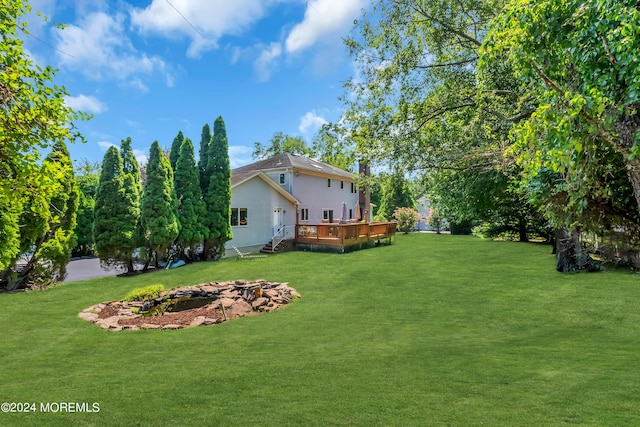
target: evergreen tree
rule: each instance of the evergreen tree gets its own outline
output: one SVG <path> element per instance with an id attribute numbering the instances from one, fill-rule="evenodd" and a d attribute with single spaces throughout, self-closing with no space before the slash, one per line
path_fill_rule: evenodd
<path id="1" fill-rule="evenodd" d="M 155 254 L 156 266 L 159 257 L 165 254 L 167 248 L 177 238 L 179 231 L 179 223 L 176 215 L 177 207 L 177 202 L 174 189 L 173 174 L 169 160 L 163 154 L 158 142 L 154 141 L 151 147 L 147 170 L 146 182 L 143 193 L 141 207 L 141 220 L 146 240 L 152 254 Z"/>
<path id="2" fill-rule="evenodd" d="M 77 214 L 77 224 L 75 229 L 76 241 L 76 245 L 72 251 L 72 256 L 86 256 L 95 254 L 95 242 L 93 234 L 94 216 L 95 199 L 99 181 L 100 167 L 99 163 L 94 163 L 84 160 L 80 165 L 76 165 L 76 178 L 80 193 L 79 206 Z"/>
<path id="3" fill-rule="evenodd" d="M 184 140 L 184 137 L 181 131 L 180 131 L 174 139 L 172 144 L 169 158 L 172 170 L 175 176 L 176 169 L 176 165 L 180 154 L 182 144 Z"/>
<path id="4" fill-rule="evenodd" d="M 26 255 L 26 264 L 17 269 L 16 258 L 11 264 L 11 268 L 5 271 L 6 289 L 44 287 L 62 280 L 66 274 L 66 267 L 71 257 L 71 248 L 76 244 L 74 231 L 79 199 L 79 191 L 65 142 L 59 141 L 54 143 L 52 150 L 43 163 L 34 182 L 35 186 L 24 202 L 24 209 L 20 219 L 20 253 Z"/>
<path id="5" fill-rule="evenodd" d="M 202 193 L 205 194 L 208 186 L 209 180 L 211 174 L 207 172 L 207 168 L 209 151 L 209 147 L 211 140 L 211 136 L 209 124 L 205 124 L 202 129 L 199 153 L 198 169 L 199 171 L 200 185 Z"/>
<path id="6" fill-rule="evenodd" d="M 230 202 L 231 198 L 230 179 L 231 175 L 228 151 L 228 143 L 224 121 L 221 116 L 214 121 L 214 134 L 209 147 L 208 160 L 206 171 L 210 177 L 204 197 L 207 211 L 206 218 L 208 229 L 204 247 L 206 259 L 220 259 L 224 254 L 224 243 L 232 238 L 230 222 Z"/>
<path id="7" fill-rule="evenodd" d="M 129 137 L 121 141 L 121 147 L 120 151 L 123 164 L 123 211 L 127 212 L 128 226 L 127 231 L 131 232 L 131 239 L 122 242 L 122 251 L 130 253 L 127 262 L 129 271 L 134 271 L 133 258 L 133 251 L 143 244 L 142 234 L 140 222 L 140 207 L 142 191 L 140 169 L 131 146 L 131 138 Z"/>
<path id="8" fill-rule="evenodd" d="M 202 194 L 199 183 L 199 176 L 195 161 L 193 144 L 189 138 L 186 138 L 182 144 L 176 165 L 175 174 L 175 192 L 178 197 L 178 219 L 181 226 L 180 232 L 178 238 L 178 243 L 183 250 L 189 248 L 188 258 L 192 258 L 194 248 L 204 240 L 206 228 L 204 222 L 206 215 L 206 208 L 202 198 Z"/>
<path id="9" fill-rule="evenodd" d="M 124 188 L 124 182 L 125 178 L 122 158 L 117 148 L 112 146 L 106 152 L 103 160 L 98 189 L 96 196 L 94 212 L 94 236 L 98 255 L 102 264 L 108 266 L 124 266 L 127 272 L 131 271 L 131 250 L 122 248 L 128 246 L 128 242 L 134 240 L 136 235 L 136 220 L 130 208 Z"/>
<path id="10" fill-rule="evenodd" d="M 40 284 L 52 284 L 63 279 L 66 275 L 66 267 L 70 260 L 71 250 L 76 244 L 74 231 L 76 224 L 79 201 L 79 190 L 68 151 L 65 142 L 59 142 L 54 145 L 53 150 L 44 161 L 44 173 L 50 177 L 57 177 L 54 186 L 56 190 L 50 201 L 51 216 L 48 223 L 48 230 L 35 254 L 36 259 L 40 261 L 36 270 Z M 40 262 L 45 260 L 49 262 Z"/>

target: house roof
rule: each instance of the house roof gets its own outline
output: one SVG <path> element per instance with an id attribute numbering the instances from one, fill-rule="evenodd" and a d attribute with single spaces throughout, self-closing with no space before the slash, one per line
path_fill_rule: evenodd
<path id="1" fill-rule="evenodd" d="M 260 171 L 252 171 L 240 174 L 232 175 L 231 184 L 231 188 L 236 187 L 256 177 L 263 180 L 265 183 L 278 193 L 295 205 L 299 205 L 300 203 L 294 196 L 282 188 L 278 185 L 264 173 Z"/>
<path id="2" fill-rule="evenodd" d="M 232 170 L 232 184 L 233 186 L 234 176 L 239 177 L 257 171 L 265 171 L 281 169 L 291 169 L 295 171 L 312 175 L 317 175 L 332 178 L 340 178 L 344 180 L 354 180 L 354 174 L 340 169 L 317 160 L 306 157 L 288 153 L 284 153 L 279 155 L 252 163 Z"/>

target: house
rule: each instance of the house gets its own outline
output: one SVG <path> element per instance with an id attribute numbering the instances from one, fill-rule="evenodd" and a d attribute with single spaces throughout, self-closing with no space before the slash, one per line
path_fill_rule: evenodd
<path id="1" fill-rule="evenodd" d="M 430 202 L 427 197 L 423 196 L 416 201 L 417 206 L 417 210 L 420 218 L 418 223 L 416 227 L 418 231 L 424 231 L 429 229 L 428 223 L 431 212 Z"/>
<path id="2" fill-rule="evenodd" d="M 369 208 L 359 204 L 359 193 L 355 181 L 357 176 L 351 173 L 307 157 L 286 153 L 231 170 L 231 222 L 233 237 L 227 244 L 227 250 L 235 246 L 244 250 L 257 251 L 274 240 L 295 242 L 297 234 L 304 235 L 308 230 L 302 227 L 320 224 L 342 224 L 355 222 L 359 220 L 356 216 L 361 212 L 368 212 Z"/>

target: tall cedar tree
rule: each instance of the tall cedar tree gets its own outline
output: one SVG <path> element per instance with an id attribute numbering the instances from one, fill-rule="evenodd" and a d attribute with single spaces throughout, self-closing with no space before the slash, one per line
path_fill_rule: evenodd
<path id="1" fill-rule="evenodd" d="M 50 201 L 50 210 L 52 214 L 49 220 L 48 230 L 44 237 L 40 246 L 36 253 L 36 258 L 40 261 L 46 260 L 50 263 L 38 262 L 38 278 L 42 280 L 40 284 L 52 284 L 63 279 L 66 275 L 66 267 L 70 260 L 71 250 L 75 245 L 76 241 L 74 232 L 79 204 L 79 190 L 69 153 L 64 142 L 58 142 L 54 146 L 52 151 L 45 160 L 44 167 L 44 173 L 50 177 L 56 177 L 57 181 L 54 186 L 56 190 Z"/>
<path id="2" fill-rule="evenodd" d="M 128 271 L 134 271 L 133 258 L 133 253 L 135 249 L 143 244 L 142 234 L 140 222 L 140 207 L 142 191 L 140 169 L 131 146 L 131 138 L 129 137 L 121 141 L 121 147 L 120 151 L 123 164 L 123 184 L 124 196 L 123 201 L 130 216 L 132 237 L 130 240 L 122 242 L 122 249 L 123 253 L 130 253 L 127 257 L 127 267 Z"/>
<path id="3" fill-rule="evenodd" d="M 95 255 L 95 243 L 93 235 L 94 215 L 95 199 L 99 181 L 100 167 L 99 163 L 91 163 L 85 159 L 80 165 L 76 165 L 76 178 L 80 192 L 79 206 L 77 214 L 77 223 L 75 229 L 76 241 L 76 245 L 72 251 L 72 256 L 84 256 Z"/>
<path id="4" fill-rule="evenodd" d="M 206 221 L 208 228 L 208 234 L 205 240 L 205 257 L 209 259 L 218 260 L 224 255 L 224 243 L 232 238 L 230 222 L 230 202 L 231 198 L 230 179 L 231 175 L 228 151 L 228 143 L 225 125 L 221 116 L 214 121 L 214 134 L 209 147 L 206 173 L 210 176 L 206 192 L 203 194 L 207 210 Z"/>
<path id="5" fill-rule="evenodd" d="M 206 215 L 206 208 L 202 198 L 202 194 L 199 183 L 199 176 L 195 161 L 193 144 L 189 138 L 186 138 L 182 144 L 176 166 L 175 173 L 175 192 L 178 198 L 178 217 L 181 227 L 178 239 L 178 244 L 184 252 L 188 247 L 187 258 L 193 258 L 193 249 L 204 240 L 206 229 L 204 222 Z"/>
<path id="6" fill-rule="evenodd" d="M 173 243 L 179 234 L 179 223 L 176 215 L 177 211 L 177 201 L 174 189 L 173 174 L 169 160 L 164 155 L 158 142 L 154 141 L 151 147 L 147 170 L 146 181 L 143 193 L 141 207 L 141 220 L 147 243 L 151 252 L 155 256 L 156 266 L 160 256 L 164 256 L 169 245 Z"/>
<path id="7" fill-rule="evenodd" d="M 79 200 L 79 192 L 73 169 L 66 146 L 63 141 L 54 143 L 52 150 L 43 163 L 38 173 L 37 185 L 34 190 L 24 202 L 25 209 L 21 217 L 20 252 L 26 255 L 26 264 L 16 269 L 16 262 L 12 262 L 12 267 L 4 272 L 6 288 L 10 290 L 20 288 L 42 288 L 62 280 L 66 274 L 66 267 L 71 257 L 71 248 L 76 244 L 74 231 Z"/>
<path id="8" fill-rule="evenodd" d="M 209 146 L 211 142 L 211 134 L 209 125 L 205 124 L 202 129 L 199 153 L 198 169 L 199 173 L 200 185 L 203 195 L 205 194 L 208 186 L 210 175 L 207 171 L 208 158 L 209 152 Z"/>
<path id="9" fill-rule="evenodd" d="M 180 130 L 179 132 L 172 142 L 169 158 L 172 170 L 175 176 L 176 169 L 176 165 L 179 157 L 182 144 L 184 140 L 184 135 Z"/>
<path id="10" fill-rule="evenodd" d="M 137 218 L 136 211 L 128 202 L 124 187 L 125 176 L 123 168 L 123 162 L 120 153 L 116 147 L 110 147 L 105 154 L 102 165 L 99 184 L 96 196 L 94 215 L 94 236 L 98 255 L 102 264 L 108 266 L 123 266 L 128 271 L 132 271 L 130 263 L 131 257 L 131 250 L 126 248 L 137 236 Z"/>

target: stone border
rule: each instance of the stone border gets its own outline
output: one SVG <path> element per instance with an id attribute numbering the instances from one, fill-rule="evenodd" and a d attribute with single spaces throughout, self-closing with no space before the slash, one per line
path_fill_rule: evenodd
<path id="1" fill-rule="evenodd" d="M 189 325 L 177 324 L 167 324 L 161 325 L 150 322 L 137 324 L 121 324 L 120 321 L 143 318 L 138 312 L 144 306 L 143 302 L 135 301 L 131 302 L 121 301 L 105 302 L 88 307 L 78 314 L 80 318 L 97 325 L 106 330 L 114 331 L 146 329 L 178 329 L 205 325 L 218 324 L 235 318 L 264 313 L 276 310 L 302 296 L 293 288 L 289 287 L 287 283 L 269 282 L 262 279 L 253 281 L 239 280 L 223 282 L 212 282 L 205 284 L 175 288 L 161 292 L 159 297 L 151 301 L 163 302 L 169 297 L 174 298 L 178 296 L 183 300 L 190 298 L 197 298 L 202 296 L 213 297 L 214 301 L 203 306 L 218 310 L 220 316 L 216 318 L 200 316 L 195 317 Z M 104 312 L 111 312 L 109 316 L 100 315 Z M 185 313 L 191 310 L 184 310 Z"/>

